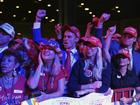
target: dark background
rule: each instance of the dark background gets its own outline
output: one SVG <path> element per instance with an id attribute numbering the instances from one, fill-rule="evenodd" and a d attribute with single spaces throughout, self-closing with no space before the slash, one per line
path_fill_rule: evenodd
<path id="1" fill-rule="evenodd" d="M 105 31 L 109 26 L 113 25 L 117 25 L 117 31 L 121 33 L 122 29 L 126 26 L 131 25 L 135 27 L 139 30 L 140 30 L 140 5 L 139 0 L 40 0 L 42 1 L 36 0 L 4 0 L 4 2 L 0 2 L 0 11 L 3 11 L 0 15 L 0 23 L 7 22 L 9 22 L 14 25 L 17 33 L 21 33 L 21 36 L 26 36 L 31 37 L 32 32 L 32 24 L 33 24 L 36 11 L 40 8 L 45 9 L 47 12 L 48 19 L 44 19 L 42 23 L 42 29 L 43 35 L 55 36 L 54 31 L 54 25 L 58 23 L 66 24 L 75 25 L 79 27 L 81 31 L 81 34 L 84 35 L 86 26 L 87 23 L 92 20 L 92 15 L 95 15 L 99 17 L 100 17 L 103 12 L 106 12 L 111 14 L 111 18 L 110 19 L 105 25 Z M 85 6 L 89 8 L 89 11 L 84 10 Z M 52 19 L 56 19 L 55 20 L 54 22 L 48 22 Z M 90 10 L 93 14 L 90 16 L 89 12 Z M 84 6 L 80 6 L 81 3 L 84 3 Z M 46 6 L 51 3 L 51 7 Z M 116 10 L 115 6 L 119 6 L 118 10 L 117 8 Z M 58 12 L 55 10 L 57 9 L 61 10 Z M 16 7 L 18 4 L 19 8 L 17 9 Z M 116 12 L 120 9 L 120 13 Z M 16 17 L 12 17 L 15 13 Z M 32 11 L 29 14 L 28 11 Z"/>

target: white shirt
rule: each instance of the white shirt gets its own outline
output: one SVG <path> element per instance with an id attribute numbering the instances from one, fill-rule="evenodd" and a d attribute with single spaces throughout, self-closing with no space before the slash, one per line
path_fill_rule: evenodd
<path id="1" fill-rule="evenodd" d="M 74 56 L 74 54 L 78 53 L 77 52 L 77 49 L 75 48 L 71 50 L 72 54 L 71 52 L 71 68 L 73 65 L 77 60 Z"/>

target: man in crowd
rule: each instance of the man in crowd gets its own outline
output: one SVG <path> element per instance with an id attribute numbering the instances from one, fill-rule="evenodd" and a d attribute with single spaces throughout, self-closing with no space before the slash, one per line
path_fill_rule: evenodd
<path id="1" fill-rule="evenodd" d="M 7 49 L 8 49 L 8 48 L 9 41 L 10 43 L 13 39 L 15 35 L 15 31 L 13 26 L 8 23 L 3 23 L 5 24 L 1 24 L 0 27 L 0 59 L 1 57 L 3 52 Z"/>

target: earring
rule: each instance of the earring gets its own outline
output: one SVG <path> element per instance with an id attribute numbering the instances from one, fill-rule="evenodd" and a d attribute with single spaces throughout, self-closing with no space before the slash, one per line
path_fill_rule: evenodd
<path id="1" fill-rule="evenodd" d="M 18 75 L 17 74 L 15 67 L 13 70 L 13 75 L 14 77 Z"/>

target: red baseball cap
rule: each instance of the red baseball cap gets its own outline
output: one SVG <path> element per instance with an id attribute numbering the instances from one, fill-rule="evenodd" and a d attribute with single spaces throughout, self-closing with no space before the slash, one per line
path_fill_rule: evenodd
<path id="1" fill-rule="evenodd" d="M 68 30 L 75 34 L 76 36 L 76 37 L 80 38 L 80 30 L 75 26 L 64 25 L 64 29 L 65 31 Z"/>
<path id="2" fill-rule="evenodd" d="M 41 51 L 45 49 L 47 49 L 54 50 L 61 59 L 62 55 L 62 50 L 61 50 L 59 45 L 58 42 L 50 39 L 49 41 L 48 39 L 48 44 L 43 45 L 42 43 L 39 47 L 38 45 L 38 49 Z"/>
<path id="3" fill-rule="evenodd" d="M 93 45 L 93 46 L 102 48 L 102 44 L 100 40 L 101 39 L 96 38 L 98 37 L 92 36 L 90 37 L 88 37 L 86 42 L 88 42 Z"/>
<path id="4" fill-rule="evenodd" d="M 126 27 L 123 31 L 124 34 L 127 34 L 125 33 L 132 35 L 133 37 L 137 37 L 138 34 L 136 29 L 130 26 L 131 27 Z"/>
<path id="5" fill-rule="evenodd" d="M 122 49 L 118 52 L 117 56 L 118 54 L 118 56 L 121 55 L 127 58 L 131 58 L 130 57 L 128 50 L 124 49 Z"/>

